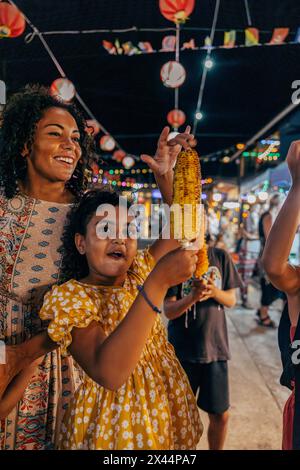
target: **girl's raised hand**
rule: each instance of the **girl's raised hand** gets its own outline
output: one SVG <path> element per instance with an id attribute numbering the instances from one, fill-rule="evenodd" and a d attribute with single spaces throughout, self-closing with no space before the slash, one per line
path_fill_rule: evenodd
<path id="1" fill-rule="evenodd" d="M 300 186 L 300 140 L 299 140 L 292 142 L 289 149 L 286 160 L 291 174 L 292 180 L 294 185 Z"/>
<path id="2" fill-rule="evenodd" d="M 177 136 L 169 140 L 167 139 L 170 133 L 170 129 L 167 125 L 163 130 L 159 138 L 156 152 L 154 157 L 144 154 L 141 155 L 141 160 L 148 165 L 151 170 L 158 176 L 162 176 L 171 171 L 174 167 L 176 163 L 177 157 L 182 148 L 187 149 L 195 145 L 195 141 L 194 137 L 191 133 L 190 135 L 191 127 L 187 125 L 185 132 L 177 135 Z"/>

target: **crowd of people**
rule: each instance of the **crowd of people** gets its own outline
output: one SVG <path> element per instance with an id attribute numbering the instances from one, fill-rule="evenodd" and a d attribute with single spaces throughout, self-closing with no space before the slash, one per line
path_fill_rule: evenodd
<path id="1" fill-rule="evenodd" d="M 223 449 L 229 414 L 228 361 L 230 357 L 225 310 L 237 303 L 237 289 L 243 289 L 242 301 L 246 304 L 248 272 L 243 271 L 243 261 L 252 260 L 251 241 L 260 239 L 261 247 L 258 266 L 262 291 L 261 307 L 257 313 L 259 325 L 266 327 L 275 327 L 268 313 L 268 306 L 283 293 L 287 302 L 285 322 L 281 328 L 282 344 L 287 345 L 297 332 L 300 284 L 298 270 L 287 262 L 299 218 L 299 171 L 300 145 L 296 142 L 291 148 L 287 159 L 293 178 L 293 187 L 278 216 L 279 198 L 274 196 L 267 211 L 260 215 L 252 208 L 248 219 L 238 234 L 233 233 L 229 210 L 218 220 L 210 207 L 205 213 L 203 234 L 187 247 L 180 246 L 177 240 L 160 238 L 144 250 L 139 250 L 136 238 L 129 235 L 130 223 L 113 222 L 97 212 L 102 203 L 114 207 L 117 214 L 121 211 L 118 194 L 106 189 L 95 187 L 89 188 L 86 173 L 93 151 L 92 138 L 85 131 L 85 121 L 75 106 L 55 99 L 44 86 L 30 86 L 12 96 L 4 109 L 1 125 L 0 160 L 0 258 L 1 266 L 0 339 L 5 346 L 5 363 L 0 365 L 0 448 L 4 450 L 83 449 L 88 450 L 152 449 L 179 450 L 196 449 L 203 431 L 199 408 L 209 415 L 208 441 L 210 449 Z M 165 203 L 171 205 L 174 163 L 182 147 L 188 149 L 195 139 L 188 128 L 169 141 L 169 128 L 162 130 L 154 157 L 144 155 L 143 160 L 152 169 Z M 284 411 L 284 449 L 297 448 L 296 374 L 292 374 L 287 383 L 293 391 Z M 199 249 L 207 241 L 209 269 L 199 281 L 193 278 Z M 240 256 L 240 275 L 233 261 L 233 251 Z M 161 318 L 161 312 L 169 319 L 167 333 Z M 103 238 L 98 236 L 99 230 L 109 235 Z M 284 235 L 279 229 L 285 223 Z"/>

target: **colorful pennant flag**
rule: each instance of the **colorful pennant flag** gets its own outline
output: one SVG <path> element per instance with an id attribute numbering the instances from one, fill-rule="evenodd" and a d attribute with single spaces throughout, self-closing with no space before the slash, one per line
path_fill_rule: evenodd
<path id="1" fill-rule="evenodd" d="M 107 51 L 109 54 L 116 55 L 117 53 L 115 46 L 114 47 L 113 43 L 109 42 L 110 41 L 103 40 L 102 45 L 103 43 L 103 46 Z"/>
<path id="2" fill-rule="evenodd" d="M 150 42 L 140 42 L 139 41 L 138 46 L 143 53 L 153 53 L 154 51 Z"/>
<path id="3" fill-rule="evenodd" d="M 123 54 L 123 50 L 118 39 L 115 40 L 115 44 L 116 50 L 118 55 L 122 55 Z"/>
<path id="4" fill-rule="evenodd" d="M 176 36 L 172 36 L 165 36 L 162 41 L 162 51 L 166 51 L 171 52 L 175 51 L 176 45 Z"/>
<path id="5" fill-rule="evenodd" d="M 245 31 L 245 44 L 247 47 L 250 46 L 257 45 L 259 42 L 259 32 L 257 28 L 247 28 Z"/>
<path id="6" fill-rule="evenodd" d="M 195 40 L 193 39 L 189 40 L 191 41 L 185 42 L 184 43 L 182 47 L 182 50 L 190 49 L 195 50 L 196 48 L 195 44 Z"/>
<path id="7" fill-rule="evenodd" d="M 212 42 L 210 37 L 208 35 L 205 39 L 204 44 L 205 47 L 210 48 L 212 46 Z"/>
<path id="8" fill-rule="evenodd" d="M 226 31 L 224 34 L 224 47 L 227 48 L 231 48 L 235 46 L 236 36 L 236 31 L 234 30 L 229 30 L 231 31 Z"/>
<path id="9" fill-rule="evenodd" d="M 300 43 L 300 27 L 298 27 L 294 41 L 296 43 Z"/>
<path id="10" fill-rule="evenodd" d="M 269 44 L 282 44 L 288 35 L 289 33 L 289 28 L 275 28 L 273 32 L 273 34 L 271 40 Z"/>
<path id="11" fill-rule="evenodd" d="M 141 53 L 141 52 L 137 47 L 133 45 L 131 41 L 129 41 L 124 43 L 123 42 L 122 47 L 125 55 L 126 55 L 130 56 Z"/>

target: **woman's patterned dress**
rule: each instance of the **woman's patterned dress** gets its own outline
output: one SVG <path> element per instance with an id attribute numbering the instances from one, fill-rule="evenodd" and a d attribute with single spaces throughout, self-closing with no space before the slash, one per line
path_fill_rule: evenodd
<path id="1" fill-rule="evenodd" d="M 71 205 L 54 203 L 33 199 L 19 193 L 9 201 L 0 193 L 0 339 L 7 344 L 17 344 L 34 335 L 44 328 L 38 314 L 45 292 L 57 281 L 60 259 L 58 249 L 61 244 L 61 237 L 67 213 Z M 21 401 L 5 420 L 0 421 L 0 449 L 38 450 L 53 448 L 64 409 L 80 382 L 78 370 L 74 367 L 71 357 L 61 358 L 60 351 L 58 350 L 46 355 L 44 360 L 31 380 Z"/>

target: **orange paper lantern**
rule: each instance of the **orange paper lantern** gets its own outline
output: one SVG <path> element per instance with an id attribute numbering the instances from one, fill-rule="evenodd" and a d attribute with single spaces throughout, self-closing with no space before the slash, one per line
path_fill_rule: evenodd
<path id="1" fill-rule="evenodd" d="M 119 149 L 117 150 L 113 153 L 113 157 L 112 158 L 117 161 L 120 162 L 121 162 L 126 155 L 126 154 L 123 150 Z"/>
<path id="2" fill-rule="evenodd" d="M 0 37 L 11 37 L 11 38 L 20 36 L 24 32 L 26 24 L 25 19 L 23 15 L 17 7 L 1 1 L 0 6 Z"/>
<path id="3" fill-rule="evenodd" d="M 177 128 L 184 124 L 186 120 L 186 117 L 184 112 L 178 109 L 174 109 L 168 113 L 167 118 L 168 123 L 175 128 Z"/>
<path id="4" fill-rule="evenodd" d="M 165 18 L 175 23 L 184 23 L 188 18 L 188 17 L 192 12 L 194 8 L 195 4 L 195 0 L 159 0 L 159 7 L 162 14 Z"/>

